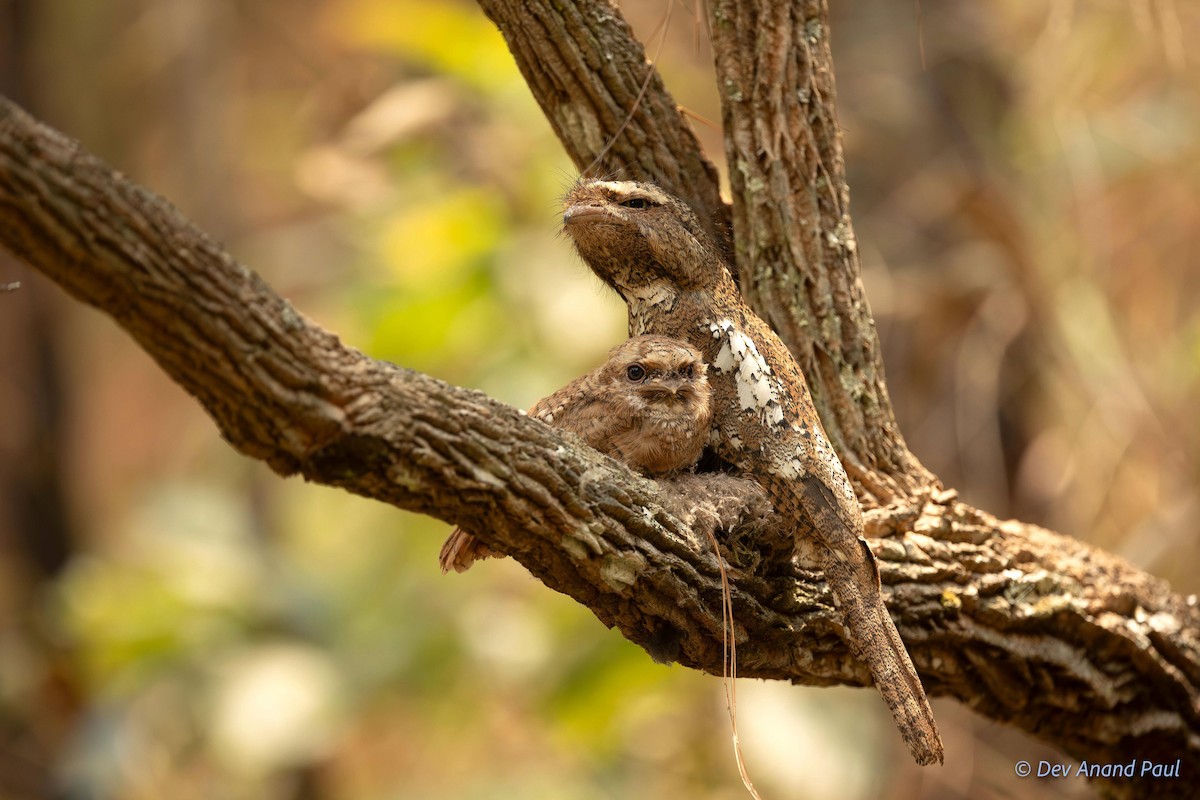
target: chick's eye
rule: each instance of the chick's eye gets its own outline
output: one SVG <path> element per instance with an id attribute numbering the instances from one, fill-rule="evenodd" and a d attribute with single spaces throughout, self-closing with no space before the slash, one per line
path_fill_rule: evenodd
<path id="1" fill-rule="evenodd" d="M 620 205 L 626 207 L 634 209 L 644 209 L 650 206 L 650 202 L 644 198 L 638 197 L 633 197 L 621 202 Z"/>
<path id="2" fill-rule="evenodd" d="M 638 364 L 632 364 L 626 369 L 627 377 L 632 381 L 641 381 L 646 375 L 644 368 Z"/>
<path id="3" fill-rule="evenodd" d="M 688 379 L 692 379 L 694 376 L 694 366 L 689 364 L 685 366 L 680 370 L 682 377 Z"/>

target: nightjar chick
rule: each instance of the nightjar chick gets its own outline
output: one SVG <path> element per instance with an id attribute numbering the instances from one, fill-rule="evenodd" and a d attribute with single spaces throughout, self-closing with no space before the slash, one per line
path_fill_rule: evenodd
<path id="1" fill-rule="evenodd" d="M 588 445 L 649 476 L 659 476 L 694 466 L 709 437 L 712 409 L 706 366 L 699 352 L 688 343 L 656 334 L 633 337 L 611 350 L 605 363 L 533 405 L 527 414 L 548 424 L 579 435 Z M 443 572 L 467 570 L 475 560 L 500 555 L 460 528 L 456 528 L 441 549 L 439 559 Z"/>

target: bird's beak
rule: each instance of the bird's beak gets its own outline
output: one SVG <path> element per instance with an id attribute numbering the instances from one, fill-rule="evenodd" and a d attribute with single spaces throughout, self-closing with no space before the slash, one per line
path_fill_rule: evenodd
<path id="1" fill-rule="evenodd" d="M 686 398 L 689 392 L 688 381 L 678 378 L 667 378 L 658 381 L 652 386 L 645 388 L 646 394 L 651 397 L 667 400 L 681 400 Z"/>
<path id="2" fill-rule="evenodd" d="M 593 220 L 601 220 L 610 219 L 612 215 L 608 209 L 603 206 L 584 203 L 570 205 L 563 211 L 563 225 Z"/>

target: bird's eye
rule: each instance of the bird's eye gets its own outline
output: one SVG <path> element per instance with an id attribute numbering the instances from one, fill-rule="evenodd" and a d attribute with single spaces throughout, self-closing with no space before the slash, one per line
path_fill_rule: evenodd
<path id="1" fill-rule="evenodd" d="M 636 382 L 643 380 L 646 374 L 645 370 L 640 364 L 632 364 L 628 366 L 626 373 L 629 380 Z"/>
<path id="2" fill-rule="evenodd" d="M 651 204 L 647 199 L 640 197 L 632 197 L 620 203 L 620 205 L 626 207 L 634 209 L 644 209 L 650 206 Z"/>
<path id="3" fill-rule="evenodd" d="M 689 364 L 684 367 L 680 370 L 681 375 L 685 378 L 691 380 L 694 376 L 694 369 L 693 365 Z"/>

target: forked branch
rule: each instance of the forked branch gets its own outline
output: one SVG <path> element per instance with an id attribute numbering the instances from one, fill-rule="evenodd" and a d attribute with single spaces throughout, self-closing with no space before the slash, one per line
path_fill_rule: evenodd
<path id="1" fill-rule="evenodd" d="M 741 674 L 810 684 L 863 683 L 867 674 L 843 646 L 832 601 L 820 576 L 772 558 L 772 542 L 787 542 L 755 485 L 716 476 L 687 478 L 684 485 L 656 484 L 501 403 L 410 370 L 370 359 L 313 324 L 162 199 L 126 180 L 66 138 L 0 98 L 0 244 L 82 300 L 114 318 L 164 370 L 203 405 L 231 445 L 284 475 L 295 474 L 480 531 L 486 543 L 513 555 L 549 587 L 568 594 L 656 656 L 719 674 L 721 667 L 721 588 L 716 559 L 705 544 L 704 526 L 718 529 L 730 562 Z M 1180 757 L 1185 775 L 1200 770 L 1200 652 L 1196 598 L 1178 598 L 1161 582 L 1100 551 L 1038 528 L 1001 522 L 955 501 L 952 494 L 926 491 L 868 513 L 868 533 L 880 559 L 888 602 L 930 693 L 956 696 L 985 715 L 1024 727 L 1074 755 L 1103 760 Z M 1159 796 L 1183 796 L 1191 784 L 1179 781 L 1155 784 Z M 1144 795 L 1150 784 L 1114 782 L 1115 791 Z"/>

